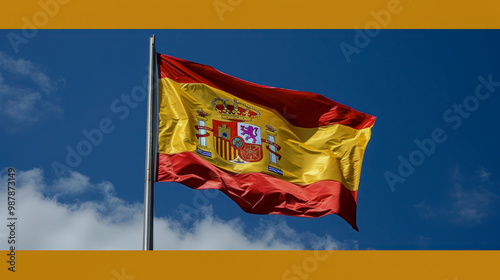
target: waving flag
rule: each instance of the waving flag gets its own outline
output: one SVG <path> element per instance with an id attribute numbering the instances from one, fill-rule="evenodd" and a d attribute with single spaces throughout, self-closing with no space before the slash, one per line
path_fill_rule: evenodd
<path id="1" fill-rule="evenodd" d="M 159 82 L 159 113 L 157 181 L 167 181 L 178 182 L 194 189 L 219 189 L 231 198 L 246 212 L 260 214 L 277 214 L 307 217 L 317 217 L 336 213 L 357 230 L 356 219 L 357 193 L 364 150 L 370 138 L 370 130 L 374 123 L 375 117 L 362 113 L 317 94 L 258 85 L 222 73 L 211 67 L 161 54 L 157 54 L 160 81 Z"/>

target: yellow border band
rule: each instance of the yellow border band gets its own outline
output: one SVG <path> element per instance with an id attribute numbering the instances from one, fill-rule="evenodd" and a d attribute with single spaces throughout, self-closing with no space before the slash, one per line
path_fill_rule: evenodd
<path id="1" fill-rule="evenodd" d="M 361 28 L 412 29 L 416 28 L 445 29 L 469 29 L 500 28 L 500 3 L 494 0 L 460 1 L 404 0 L 333 1 L 325 0 L 297 1 L 274 0 L 270 1 L 228 0 L 172 1 L 148 0 L 139 1 L 53 0 L 33 1 L 4 1 L 0 10 L 0 28 L 9 29 L 160 29 L 219 29 L 223 28 L 248 29 L 347 29 Z"/>
<path id="2" fill-rule="evenodd" d="M 13 280 L 18 279 L 95 279 L 116 280 L 129 279 L 236 279 L 240 280 L 271 279 L 309 279 L 353 279 L 418 280 L 427 279 L 431 280 L 500 279 L 500 273 L 497 268 L 500 252 L 496 251 L 155 251 L 151 252 L 137 251 L 17 251 L 16 273 L 8 271 L 5 261 L 0 270 L 0 278 Z M 7 251 L 1 251 L 1 256 L 6 256 Z"/>

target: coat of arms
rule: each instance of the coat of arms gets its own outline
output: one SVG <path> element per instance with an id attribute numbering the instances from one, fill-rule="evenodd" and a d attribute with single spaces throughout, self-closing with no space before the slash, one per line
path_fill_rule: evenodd
<path id="1" fill-rule="evenodd" d="M 224 121 L 213 119 L 211 128 L 206 126 L 207 119 L 208 114 L 203 111 L 197 111 L 198 126 L 196 125 L 198 132 L 197 136 L 198 140 L 198 146 L 197 151 L 200 155 L 211 158 L 213 151 L 222 158 L 233 163 L 241 164 L 253 162 L 258 162 L 262 160 L 264 149 L 261 147 L 263 142 L 267 144 L 266 148 L 270 156 L 269 171 L 282 175 L 284 175 L 278 165 L 278 161 L 282 156 L 277 152 L 282 148 L 275 143 L 276 130 L 270 126 L 266 126 L 267 139 L 262 139 L 261 127 L 248 123 L 260 116 L 260 112 L 256 109 L 237 101 L 228 99 L 216 98 L 212 100 L 212 106 L 220 115 Z M 208 131 L 213 132 L 213 145 L 212 149 L 207 147 L 207 137 L 210 135 Z"/>

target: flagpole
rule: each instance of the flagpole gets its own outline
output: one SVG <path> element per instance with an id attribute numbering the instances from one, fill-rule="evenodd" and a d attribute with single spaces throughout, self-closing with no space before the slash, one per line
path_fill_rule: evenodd
<path id="1" fill-rule="evenodd" d="M 156 61 L 155 38 L 154 34 L 150 39 L 149 69 L 148 92 L 147 130 L 146 158 L 145 171 L 146 171 L 145 178 L 144 214 L 143 237 L 143 250 L 153 250 L 153 230 L 154 206 L 153 208 L 154 200 L 154 186 L 155 160 L 153 156 L 155 151 L 154 121 L 155 113 L 155 97 L 154 93 L 155 89 L 156 71 Z"/>

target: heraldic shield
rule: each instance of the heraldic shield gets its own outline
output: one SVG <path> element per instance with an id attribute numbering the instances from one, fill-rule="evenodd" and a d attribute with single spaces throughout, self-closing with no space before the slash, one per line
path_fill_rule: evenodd
<path id="1" fill-rule="evenodd" d="M 231 121 L 229 122 L 213 120 L 214 142 L 214 147 L 217 154 L 225 159 L 236 163 L 255 162 L 262 160 L 263 156 L 263 152 L 261 142 L 261 128 L 258 126 L 249 124 L 242 122 Z"/>

